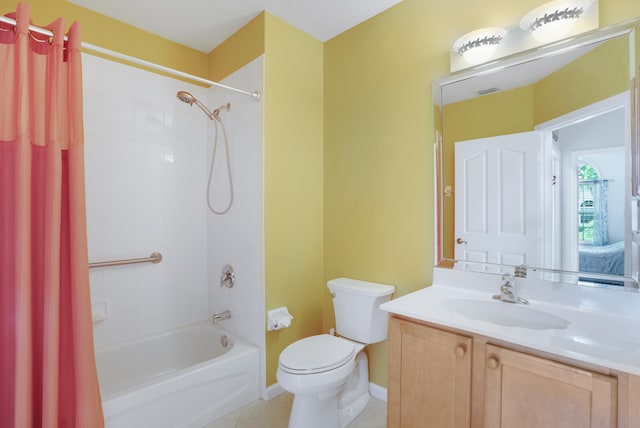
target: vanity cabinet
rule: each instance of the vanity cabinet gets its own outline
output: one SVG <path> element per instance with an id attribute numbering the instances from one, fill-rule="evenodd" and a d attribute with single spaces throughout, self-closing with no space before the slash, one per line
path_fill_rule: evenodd
<path id="1" fill-rule="evenodd" d="M 504 344 L 494 344 L 487 338 L 432 326 L 417 321 L 391 316 L 389 328 L 388 428 L 433 427 L 515 427 L 519 428 L 540 427 L 614 427 L 635 426 L 638 406 L 632 406 L 630 394 L 638 385 L 638 377 L 602 373 L 513 349 Z"/>
<path id="2" fill-rule="evenodd" d="M 469 427 L 471 411 L 471 357 L 472 339 L 466 336 L 421 325 L 392 317 L 389 330 L 389 356 L 388 419 L 388 427 L 416 428 L 437 427 Z"/>
<path id="3" fill-rule="evenodd" d="M 494 345 L 486 345 L 484 352 L 484 427 L 616 427 L 617 392 L 617 379 L 613 377 Z"/>

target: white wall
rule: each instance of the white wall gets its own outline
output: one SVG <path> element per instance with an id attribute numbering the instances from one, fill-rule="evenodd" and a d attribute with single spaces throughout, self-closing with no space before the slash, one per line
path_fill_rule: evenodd
<path id="1" fill-rule="evenodd" d="M 613 242 L 624 239 L 625 218 L 624 217 L 625 167 L 624 148 L 625 140 L 624 109 L 617 109 L 591 119 L 575 124 L 559 130 L 559 146 L 562 153 L 563 170 L 575 176 L 577 168 L 572 162 L 572 153 L 584 158 L 591 152 L 592 158 L 588 161 L 593 162 L 594 166 L 604 168 L 598 171 L 602 174 L 601 178 L 611 180 L 609 184 L 609 231 L 610 241 Z M 563 193 L 567 195 L 571 194 L 570 189 L 563 187 Z M 569 185 L 572 180 L 564 180 L 565 185 Z M 572 212 L 575 216 L 575 210 L 568 210 Z"/>
<path id="2" fill-rule="evenodd" d="M 207 221 L 209 304 L 210 313 L 218 313 L 227 310 L 231 310 L 232 318 L 220 324 L 260 347 L 263 365 L 265 360 L 264 263 L 263 180 L 263 101 L 256 102 L 246 95 L 214 87 L 209 90 L 208 103 L 213 109 L 230 101 L 232 110 L 222 112 L 221 117 L 227 130 L 229 141 L 229 150 L 234 191 L 234 200 L 229 212 L 221 216 L 206 212 Z M 224 139 L 219 126 L 218 147 L 215 161 L 211 199 L 213 207 L 218 211 L 226 208 L 229 196 L 226 160 L 224 156 Z M 262 91 L 264 57 L 259 57 L 225 79 L 220 83 L 250 91 Z M 236 273 L 236 282 L 233 288 L 220 288 L 220 275 L 225 264 L 230 264 Z M 214 139 L 214 125 L 211 121 L 208 128 L 207 162 L 210 158 Z M 262 385 L 266 384 L 264 366 L 262 372 Z"/>
<path id="3" fill-rule="evenodd" d="M 207 89 L 90 55 L 83 55 L 87 213 L 90 262 L 145 257 L 156 251 L 163 254 L 163 263 L 100 268 L 90 270 L 92 303 L 107 305 L 107 319 L 94 323 L 95 342 L 97 346 L 115 343 L 209 318 L 214 313 L 230 310 L 233 316 L 221 325 L 260 347 L 262 356 L 262 384 L 264 389 L 265 362 L 263 179 L 263 106 L 246 95 L 216 87 Z M 234 193 L 234 201 L 230 211 L 220 217 L 207 210 L 206 195 L 209 166 L 214 142 L 214 123 L 196 107 L 181 102 L 175 97 L 178 90 L 189 91 L 213 110 L 229 101 L 232 110 L 221 113 L 228 137 Z M 224 137 L 219 126 L 218 146 L 211 195 L 214 208 L 225 209 L 229 197 Z M 262 91 L 263 61 L 261 56 L 221 82 L 251 91 Z M 231 289 L 219 287 L 220 274 L 224 264 L 231 264 L 236 271 L 236 285 Z"/>
<path id="4" fill-rule="evenodd" d="M 145 257 L 158 250 L 164 257 L 162 263 L 92 269 L 90 274 L 92 302 L 107 304 L 107 319 L 93 324 L 96 346 L 113 343 L 205 319 L 208 314 L 207 259 L 205 192 L 206 181 L 207 127 L 198 111 L 177 100 L 175 95 L 178 90 L 186 90 L 205 100 L 208 90 L 159 75 L 85 54 L 83 58 L 85 129 L 87 215 L 90 261 L 98 261 Z"/>
<path id="5" fill-rule="evenodd" d="M 559 143 L 558 147 L 561 152 L 561 164 L 562 222 L 562 269 L 578 271 L 576 211 L 577 201 L 577 164 L 578 156 L 583 155 L 591 151 L 608 149 L 625 146 L 625 109 L 617 108 L 608 112 L 574 124 L 563 127 L 558 130 Z M 616 221 L 623 225 L 625 220 L 624 213 L 626 208 L 624 203 L 617 206 L 610 202 L 609 207 L 610 216 L 609 221 L 610 225 Z M 611 181 L 609 190 L 615 194 L 619 191 L 618 185 L 624 193 L 624 180 Z M 610 100 L 604 100 L 611 105 L 620 105 L 621 101 L 617 95 Z M 624 174 L 625 167 L 624 162 L 619 168 Z M 613 213 L 622 214 L 622 218 L 617 219 Z"/>

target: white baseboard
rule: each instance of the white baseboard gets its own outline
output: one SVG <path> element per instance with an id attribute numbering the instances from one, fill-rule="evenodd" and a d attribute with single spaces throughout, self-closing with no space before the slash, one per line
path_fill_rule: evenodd
<path id="1" fill-rule="evenodd" d="M 369 387 L 369 391 L 372 397 L 384 402 L 387 402 L 387 389 L 379 385 L 370 382 Z"/>
<path id="2" fill-rule="evenodd" d="M 266 388 L 265 392 L 263 395 L 262 399 L 266 401 L 268 401 L 276 397 L 285 392 L 285 390 L 278 384 L 280 383 L 275 383 Z"/>

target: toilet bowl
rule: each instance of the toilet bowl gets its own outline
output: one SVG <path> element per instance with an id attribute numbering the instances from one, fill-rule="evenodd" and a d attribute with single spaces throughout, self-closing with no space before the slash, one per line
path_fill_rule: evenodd
<path id="1" fill-rule="evenodd" d="M 289 345 L 280 354 L 276 376 L 281 387 L 294 395 L 293 403 L 288 428 L 345 428 L 365 409 L 369 396 L 368 361 L 364 348 L 366 344 L 375 343 L 386 339 L 387 314 L 379 310 L 379 305 L 389 300 L 395 287 L 344 278 L 329 281 L 328 286 L 332 292 L 338 332 L 345 331 L 351 335 L 340 337 L 324 334 L 304 338 Z"/>
<path id="2" fill-rule="evenodd" d="M 288 347 L 281 353 L 277 374 L 278 383 L 286 390 L 294 394 L 294 402 L 288 428 L 313 428 L 346 427 L 365 407 L 369 397 L 368 388 L 368 368 L 364 345 L 342 338 L 324 334 L 299 340 Z M 345 388 L 350 380 L 353 387 Z M 360 378 L 360 382 L 351 379 Z"/>

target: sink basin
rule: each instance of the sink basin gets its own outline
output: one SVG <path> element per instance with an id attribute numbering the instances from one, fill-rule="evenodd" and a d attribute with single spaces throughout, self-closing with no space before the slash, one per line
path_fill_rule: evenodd
<path id="1" fill-rule="evenodd" d="M 471 319 L 487 322 L 508 327 L 516 327 L 539 330 L 564 329 L 568 327 L 570 323 L 565 319 L 555 315 L 520 304 L 507 303 L 493 300 L 467 299 L 446 299 L 442 301 L 442 307 L 449 311 Z"/>

